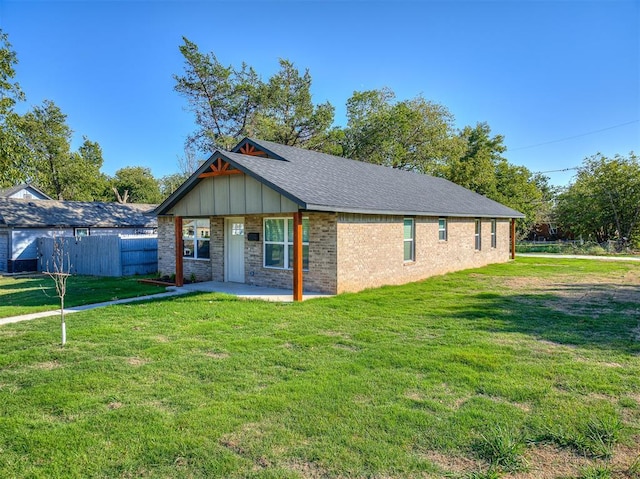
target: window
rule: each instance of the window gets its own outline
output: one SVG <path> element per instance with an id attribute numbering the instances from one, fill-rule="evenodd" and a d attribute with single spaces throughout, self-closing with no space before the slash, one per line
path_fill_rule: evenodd
<path id="1" fill-rule="evenodd" d="M 79 228 L 74 228 L 74 236 L 77 237 L 89 236 L 89 228 L 87 227 L 77 227 Z"/>
<path id="2" fill-rule="evenodd" d="M 441 241 L 446 241 L 447 239 L 447 222 L 446 218 L 440 218 L 438 221 L 438 239 Z"/>
<path id="3" fill-rule="evenodd" d="M 479 219 L 475 219 L 475 250 L 481 250 L 481 220 Z"/>
<path id="4" fill-rule="evenodd" d="M 264 221 L 264 267 L 268 268 L 289 269 L 293 269 L 293 218 L 266 218 Z M 303 236 L 302 240 L 303 246 L 303 270 L 308 270 L 309 264 L 309 218 L 303 218 L 302 223 Z"/>
<path id="5" fill-rule="evenodd" d="M 183 255 L 186 258 L 201 259 L 210 259 L 210 224 L 209 219 L 183 219 Z"/>
<path id="6" fill-rule="evenodd" d="M 492 219 L 491 222 L 491 245 L 492 249 L 497 247 L 497 224 L 496 219 Z"/>
<path id="7" fill-rule="evenodd" d="M 404 218 L 404 262 L 415 261 L 415 249 L 414 245 L 415 241 L 415 236 L 414 219 L 410 218 Z"/>

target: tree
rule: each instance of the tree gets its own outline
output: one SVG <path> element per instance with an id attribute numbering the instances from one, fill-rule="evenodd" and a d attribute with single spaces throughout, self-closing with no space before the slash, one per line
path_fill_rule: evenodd
<path id="1" fill-rule="evenodd" d="M 54 102 L 45 99 L 43 106 L 37 106 L 18 120 L 17 124 L 20 137 L 26 149 L 26 161 L 22 164 L 24 180 L 34 182 L 48 194 L 60 200 L 69 200 L 90 201 L 102 198 L 107 178 L 100 172 L 103 162 L 101 149 L 98 143 L 90 141 L 85 137 L 82 145 L 77 152 L 71 152 L 71 143 L 72 131 L 66 122 L 66 116 Z"/>
<path id="2" fill-rule="evenodd" d="M 525 236 L 536 223 L 547 221 L 553 194 L 548 185 L 548 178 L 533 173 L 525 167 L 510 164 L 503 155 L 506 151 L 503 135 L 492 136 L 488 123 L 479 123 L 474 127 L 467 126 L 459 132 L 459 137 L 464 143 L 464 152 L 458 157 L 453 157 L 446 167 L 444 175 L 447 179 L 525 214 L 525 219 L 518 221 L 517 227 L 519 236 Z"/>
<path id="3" fill-rule="evenodd" d="M 185 72 L 183 76 L 174 75 L 176 91 L 187 99 L 190 110 L 194 113 L 198 130 L 187 138 L 187 145 L 209 153 L 217 148 L 229 149 L 246 136 L 322 151 L 336 152 L 336 143 L 339 133 L 331 129 L 335 109 L 329 102 L 314 106 L 310 91 L 312 79 L 307 69 L 302 76 L 289 60 L 280 60 L 280 70 L 264 83 L 252 67 L 243 62 L 239 68 L 222 65 L 214 53 L 202 54 L 196 44 L 183 37 L 184 44 L 179 47 L 185 61 Z"/>
<path id="4" fill-rule="evenodd" d="M 497 192 L 497 167 L 507 161 L 502 155 L 507 149 L 503 144 L 503 138 L 500 134 L 492 137 L 489 125 L 485 123 L 478 123 L 475 127 L 465 126 L 458 136 L 464 142 L 464 152 L 460 157 L 452 159 L 447 166 L 446 175 L 448 179 L 462 186 L 489 197 L 495 196 Z"/>
<path id="5" fill-rule="evenodd" d="M 347 103 L 348 124 L 345 132 L 344 155 L 350 158 L 396 168 L 443 176 L 445 165 L 462 154 L 463 142 L 456 136 L 453 126 L 453 115 L 443 106 L 426 100 L 420 96 L 413 99 L 393 103 L 396 95 L 389 89 L 355 92 Z"/>
<path id="6" fill-rule="evenodd" d="M 51 278 L 54 283 L 56 294 L 60 301 L 61 335 L 61 345 L 64 347 L 66 343 L 66 333 L 65 312 L 64 307 L 67 288 L 67 281 L 71 274 L 71 266 L 69 253 L 65 251 L 65 240 L 63 237 L 53 236 L 53 249 L 51 259 L 46 262 L 44 273 Z"/>
<path id="7" fill-rule="evenodd" d="M 24 95 L 18 83 L 14 81 L 15 75 L 15 67 L 18 62 L 17 56 L 8 40 L 8 35 L 0 29 L 0 186 L 12 186 L 20 179 L 23 168 L 21 162 L 24 152 L 18 135 L 16 122 L 19 116 L 13 111 L 16 102 L 24 100 Z"/>
<path id="8" fill-rule="evenodd" d="M 117 170 L 112 180 L 112 186 L 119 202 L 124 203 L 128 202 L 135 203 L 159 203 L 162 199 L 159 184 L 148 167 L 127 167 Z"/>
<path id="9" fill-rule="evenodd" d="M 254 70 L 243 63 L 240 69 L 236 70 L 232 66 L 224 67 L 213 53 L 205 54 L 201 53 L 196 44 L 183 37 L 184 44 L 179 47 L 185 61 L 185 72 L 183 76 L 173 75 L 176 82 L 174 89 L 187 99 L 190 110 L 194 113 L 198 130 L 188 138 L 187 143 L 203 151 L 212 151 L 218 148 L 229 149 L 242 137 L 251 131 L 256 111 L 260 105 L 264 87 Z"/>
<path id="10" fill-rule="evenodd" d="M 175 174 L 166 175 L 162 177 L 159 181 L 159 186 L 162 198 L 166 198 L 170 195 L 174 193 L 186 179 L 182 174 L 178 173 L 173 173 Z"/>
<path id="11" fill-rule="evenodd" d="M 616 155 L 611 159 L 599 153 L 584 160 L 576 175 L 575 180 L 558 196 L 556 214 L 560 225 L 578 235 L 595 240 L 600 243 L 612 240 L 617 241 L 619 249 L 627 247 L 631 239 L 639 233 L 640 227 L 640 159 L 632 152 L 627 156 Z"/>
<path id="12" fill-rule="evenodd" d="M 280 70 L 270 78 L 268 83 L 265 87 L 266 94 L 262 96 L 263 104 L 257 114 L 255 132 L 258 138 L 290 146 L 305 147 L 317 150 L 322 150 L 330 138 L 329 132 L 334 116 L 334 107 L 328 102 L 318 105 L 313 104 L 310 90 L 312 81 L 308 68 L 302 76 L 296 67 L 288 60 L 280 59 Z"/>

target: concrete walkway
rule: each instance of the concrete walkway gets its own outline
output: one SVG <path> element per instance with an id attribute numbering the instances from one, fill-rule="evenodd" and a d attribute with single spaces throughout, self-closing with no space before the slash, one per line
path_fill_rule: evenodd
<path id="1" fill-rule="evenodd" d="M 293 290 L 254 286 L 240 283 L 210 281 L 208 282 L 202 282 L 187 284 L 181 287 L 168 287 L 177 291 L 182 290 L 186 292 L 217 292 L 229 294 L 242 298 L 249 299 L 255 299 L 278 302 L 293 302 Z M 303 300 L 332 296 L 333 295 L 313 292 L 303 292 Z"/>
<path id="2" fill-rule="evenodd" d="M 70 314 L 82 311 L 94 309 L 113 305 L 129 303 L 139 301 L 169 297 L 188 293 L 189 291 L 179 291 L 168 291 L 163 293 L 115 300 L 99 303 L 90 304 L 68 308 L 65 308 L 65 314 Z M 60 315 L 60 309 L 55 309 L 57 310 L 46 311 L 5 318 L 0 318 L 0 325 L 19 322 L 34 319 L 53 316 Z"/>
<path id="3" fill-rule="evenodd" d="M 585 259 L 589 260 L 612 261 L 632 261 L 636 262 L 640 261 L 640 257 L 634 256 L 607 256 L 585 255 L 572 255 L 537 253 L 516 253 L 516 257 L 538 257 L 549 258 L 572 259 Z"/>
<path id="4" fill-rule="evenodd" d="M 79 306 L 65 309 L 65 314 L 69 314 L 113 305 L 129 303 L 139 301 L 157 299 L 185 294 L 193 292 L 219 292 L 234 295 L 240 298 L 280 302 L 293 302 L 293 290 L 260 287 L 237 283 L 215 282 L 211 281 L 185 285 L 181 287 L 169 286 L 167 292 L 155 294 Z M 46 311 L 5 318 L 0 318 L 0 325 L 53 316 L 60 315 L 60 309 Z M 331 295 L 319 293 L 303 293 L 303 300 L 321 297 L 330 297 Z"/>

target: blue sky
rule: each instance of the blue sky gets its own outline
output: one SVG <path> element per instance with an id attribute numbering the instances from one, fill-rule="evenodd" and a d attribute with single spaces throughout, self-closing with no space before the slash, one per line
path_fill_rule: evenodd
<path id="1" fill-rule="evenodd" d="M 28 98 L 23 110 L 46 99 L 52 100 L 66 113 L 78 145 L 83 134 L 102 145 L 105 162 L 103 171 L 111 175 L 121 166 L 149 166 L 157 177 L 176 172 L 186 136 L 196 127 L 183 99 L 173 91 L 173 75 L 183 73 L 184 65 L 178 49 L 184 35 L 206 52 L 213 51 L 224 64 L 238 65 L 245 60 L 265 79 L 277 70 L 279 57 L 291 60 L 301 69 L 310 69 L 315 103 L 330 101 L 336 108 L 335 124 L 345 125 L 345 103 L 354 91 L 390 87 L 400 100 L 422 94 L 426 99 L 443 104 L 454 114 L 458 128 L 486 120 L 494 133 L 504 135 L 509 161 L 537 172 L 577 167 L 584 157 L 600 152 L 606 155 L 640 153 L 640 1 L 611 0 L 517 1 L 306 1 L 260 2 L 60 1 L 0 0 L 0 23 L 18 55 L 17 78 Z M 553 184 L 566 185 L 575 171 L 547 173 Z"/>

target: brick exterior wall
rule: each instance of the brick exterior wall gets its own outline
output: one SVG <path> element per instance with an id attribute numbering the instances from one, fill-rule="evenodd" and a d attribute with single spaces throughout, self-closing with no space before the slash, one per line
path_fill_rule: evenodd
<path id="1" fill-rule="evenodd" d="M 167 275 L 171 276 L 175 274 L 175 230 L 173 217 L 169 216 L 158 216 L 158 271 L 161 276 Z M 183 258 L 183 275 L 185 280 L 190 280 L 192 275 L 195 275 L 196 281 L 209 281 L 213 279 L 212 270 L 212 260 Z M 210 254 L 212 258 L 214 253 L 213 248 L 214 244 L 212 238 Z M 211 218 L 213 228 L 214 220 L 218 220 L 218 218 Z M 212 237 L 214 232 L 212 229 Z"/>
<path id="2" fill-rule="evenodd" d="M 435 275 L 468 268 L 478 267 L 488 264 L 509 261 L 509 220 L 497 220 L 497 248 L 491 248 L 491 220 L 483 219 L 481 226 L 482 247 L 480 251 L 476 251 L 474 241 L 475 225 L 473 218 L 448 218 L 448 236 L 446 241 L 438 241 L 438 217 L 415 217 L 415 261 L 404 262 L 403 227 L 403 217 L 398 217 L 367 215 L 340 215 L 337 225 L 338 250 L 337 263 L 337 293 L 358 291 L 367 288 L 411 282 Z"/>
<path id="3" fill-rule="evenodd" d="M 158 216 L 158 228 L 157 232 L 158 242 L 158 272 L 160 276 L 170 276 L 175 274 L 175 239 L 174 220 L 172 216 Z"/>
<path id="4" fill-rule="evenodd" d="M 336 215 L 331 213 L 304 213 L 303 216 L 309 218 L 309 271 L 303 271 L 303 291 L 320 292 L 332 294 L 336 291 Z M 287 215 L 277 214 L 275 215 L 255 215 L 245 216 L 245 238 L 247 233 L 259 233 L 260 241 L 250 242 L 245 240 L 245 280 L 247 284 L 291 289 L 293 278 L 292 271 L 269 268 L 263 268 L 263 219 L 270 217 L 288 217 Z"/>
<path id="5" fill-rule="evenodd" d="M 415 217 L 415 261 L 404 262 L 403 216 L 362 215 L 327 213 L 304 213 L 309 219 L 309 271 L 303 272 L 303 286 L 305 291 L 330 293 L 353 292 L 368 288 L 416 281 L 435 275 L 468 268 L 479 267 L 487 264 L 508 261 L 510 251 L 509 232 L 509 220 L 497 219 L 497 248 L 491 248 L 491 220 L 483 219 L 481 225 L 482 248 L 476 252 L 474 243 L 475 224 L 473 218 L 447 218 L 447 241 L 438 241 L 438 217 Z M 245 216 L 245 283 L 252 285 L 292 289 L 292 271 L 263 267 L 263 218 L 268 217 L 289 217 L 282 214 Z M 224 281 L 224 217 L 210 217 L 211 229 L 210 260 L 184 260 L 184 276 L 188 280 L 193 272 L 198 281 Z M 161 275 L 171 275 L 176 272 L 173 217 L 158 217 L 158 268 Z M 248 233 L 259 233 L 259 241 L 247 241 Z"/>

